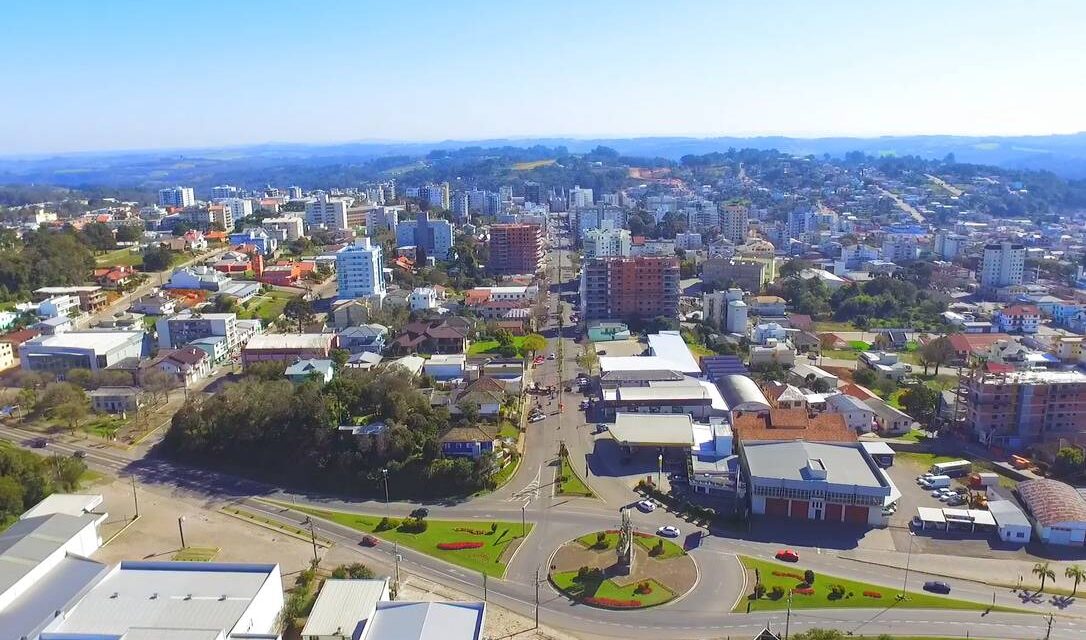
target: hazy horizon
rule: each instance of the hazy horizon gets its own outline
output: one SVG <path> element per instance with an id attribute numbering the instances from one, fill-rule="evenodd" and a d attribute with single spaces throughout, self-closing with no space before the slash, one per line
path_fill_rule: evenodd
<path id="1" fill-rule="evenodd" d="M 1030 3 L 964 1 L 947 5 L 931 0 L 898 5 L 782 1 L 769 5 L 685 2 L 646 5 L 615 2 L 515 4 L 472 0 L 456 3 L 311 3 L 301 6 L 280 0 L 229 3 L 117 0 L 104 5 L 67 0 L 46 4 L 25 3 L 8 6 L 0 30 L 0 59 L 5 60 L 10 99 L 0 106 L 0 156 L 237 147 L 272 144 L 330 145 L 366 142 L 420 144 L 462 140 L 565 138 L 748 137 L 1020 136 L 1069 134 L 1086 130 L 1086 89 L 1066 71 L 1086 67 L 1086 45 L 1078 30 L 1086 21 L 1086 4 L 1064 0 Z"/>

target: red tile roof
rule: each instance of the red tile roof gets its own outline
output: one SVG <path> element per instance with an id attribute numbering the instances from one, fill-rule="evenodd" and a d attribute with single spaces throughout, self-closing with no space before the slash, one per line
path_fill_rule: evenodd
<path id="1" fill-rule="evenodd" d="M 779 441 L 798 440 L 820 442 L 853 442 L 857 440 L 856 434 L 848 427 L 842 415 L 835 413 L 824 413 L 811 418 L 804 409 L 772 409 L 766 414 L 745 414 L 737 416 L 734 423 L 734 430 L 740 440 L 753 441 Z"/>
<path id="2" fill-rule="evenodd" d="M 1011 336 L 1004 333 L 972 334 L 956 333 L 948 336 L 948 340 L 957 353 L 970 353 L 970 352 L 987 350 L 991 345 L 1000 340 L 1012 340 Z"/>

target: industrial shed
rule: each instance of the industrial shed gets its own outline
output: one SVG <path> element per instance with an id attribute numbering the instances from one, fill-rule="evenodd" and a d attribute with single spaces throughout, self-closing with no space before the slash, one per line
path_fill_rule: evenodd
<path id="1" fill-rule="evenodd" d="M 1033 521 L 1033 527 L 1041 541 L 1047 544 L 1082 546 L 1086 541 L 1086 500 L 1072 487 L 1062 482 L 1050 479 L 1037 479 L 1021 482 L 1017 488 L 1017 492 Z"/>

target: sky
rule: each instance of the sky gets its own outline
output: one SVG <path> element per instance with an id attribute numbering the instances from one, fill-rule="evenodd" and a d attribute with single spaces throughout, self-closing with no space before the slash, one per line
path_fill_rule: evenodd
<path id="1" fill-rule="evenodd" d="M 1086 130 L 1086 1 L 772 1 L 446 0 L 422 1 L 238 0 L 52 0 L 5 3 L 0 15 L 0 154 L 245 145 L 268 142 L 425 141 L 558 136 L 583 137 L 791 135 L 795 136 L 929 134 L 996 135 L 1068 133 Z"/>

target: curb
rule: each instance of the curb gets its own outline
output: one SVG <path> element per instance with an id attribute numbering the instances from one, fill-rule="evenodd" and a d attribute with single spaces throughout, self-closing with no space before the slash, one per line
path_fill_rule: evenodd
<path id="1" fill-rule="evenodd" d="M 746 593 L 748 582 L 746 569 L 739 558 L 738 554 L 733 554 L 734 558 L 739 565 L 743 578 L 742 587 L 731 609 L 732 612 L 736 611 L 740 602 L 746 597 Z"/>
<path id="2" fill-rule="evenodd" d="M 312 539 L 294 533 L 267 523 L 256 520 L 237 513 L 232 513 L 226 510 L 228 507 L 222 507 L 217 511 L 222 514 L 259 527 L 308 543 L 312 543 Z M 317 537 L 316 540 L 317 545 L 327 549 L 332 547 L 336 543 Z"/>
<path id="3" fill-rule="evenodd" d="M 101 546 L 106 546 L 123 533 L 137 521 L 141 517 L 137 515 L 126 524 L 122 528 L 116 532 L 103 542 Z"/>

